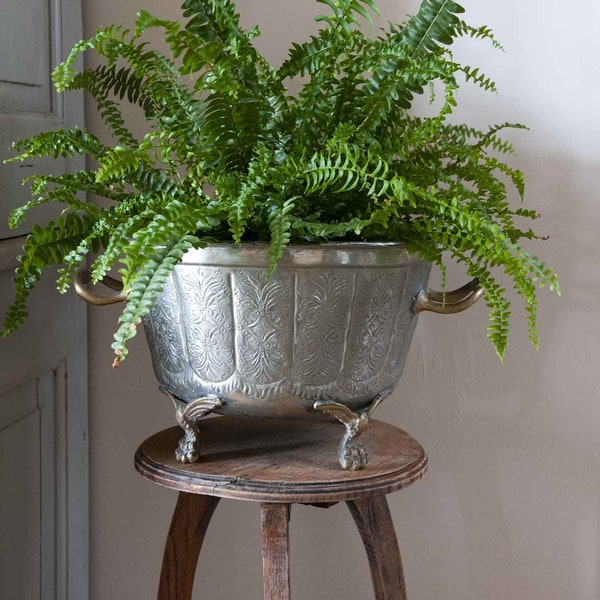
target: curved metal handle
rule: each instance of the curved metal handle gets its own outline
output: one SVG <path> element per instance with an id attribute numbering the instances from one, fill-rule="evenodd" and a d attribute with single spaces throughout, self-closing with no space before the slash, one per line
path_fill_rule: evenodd
<path id="1" fill-rule="evenodd" d="M 447 292 L 442 292 L 428 289 L 420 291 L 417 295 L 412 310 L 413 314 L 417 314 L 423 311 L 429 311 L 444 314 L 451 314 L 463 311 L 470 307 L 484 295 L 484 288 L 480 286 L 478 279 L 474 279 L 461 288 Z"/>
<path id="2" fill-rule="evenodd" d="M 100 283 L 119 293 L 109 294 L 98 294 L 92 291 L 87 287 L 91 280 L 91 270 L 87 268 L 83 268 L 78 270 L 74 277 L 74 286 L 78 295 L 87 302 L 94 305 L 106 305 L 124 301 L 126 298 L 126 294 L 122 292 L 123 288 L 122 282 L 109 276 L 105 276 Z"/>

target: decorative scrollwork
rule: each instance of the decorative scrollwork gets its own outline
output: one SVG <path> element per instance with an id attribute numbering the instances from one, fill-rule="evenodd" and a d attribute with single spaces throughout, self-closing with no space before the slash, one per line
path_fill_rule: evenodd
<path id="1" fill-rule="evenodd" d="M 152 354 L 152 358 L 155 370 L 159 373 L 180 374 L 187 368 L 186 352 L 184 346 L 180 311 L 173 277 L 170 277 L 165 284 L 163 291 L 158 301 L 143 320 L 146 333 Z"/>
<path id="2" fill-rule="evenodd" d="M 343 404 L 332 400 L 317 400 L 313 406 L 314 410 L 333 416 L 343 424 L 346 430 L 338 448 L 338 458 L 341 468 L 354 471 L 362 469 L 367 465 L 368 455 L 362 444 L 356 440 L 369 424 L 373 412 L 386 397 L 390 394 L 391 390 L 387 389 L 378 394 L 367 408 L 357 413 L 353 411 Z"/>
<path id="3" fill-rule="evenodd" d="M 358 382 L 366 381 L 378 375 L 381 370 L 389 349 L 391 331 L 399 308 L 402 285 L 398 274 L 393 271 L 383 271 L 371 276 L 362 276 L 357 284 L 357 303 L 353 315 L 354 321 L 351 329 L 352 335 L 349 341 L 348 353 L 345 366 L 345 374 L 348 379 Z"/>
<path id="4" fill-rule="evenodd" d="M 294 355 L 294 377 L 297 383 L 308 385 L 327 385 L 339 377 L 344 356 L 345 340 L 352 305 L 354 273 L 344 273 L 339 270 L 330 270 L 325 272 L 313 273 L 307 272 L 299 274 L 297 285 L 297 312 L 296 317 L 297 329 L 302 332 L 297 337 Z"/>
<path id="5" fill-rule="evenodd" d="M 185 463 L 193 463 L 198 461 L 200 449 L 199 446 L 199 430 L 197 424 L 199 420 L 214 410 L 222 405 L 222 401 L 216 397 L 205 397 L 199 398 L 188 403 L 184 402 L 170 392 L 167 388 L 161 387 L 162 391 L 171 398 L 176 410 L 176 419 L 181 428 L 184 430 L 184 437 L 180 439 L 175 455 L 178 462 Z"/>
<path id="6" fill-rule="evenodd" d="M 179 269 L 177 280 L 181 298 L 181 305 L 186 321 L 186 336 L 190 365 L 200 379 L 213 382 L 223 382 L 235 372 L 235 356 L 233 342 L 234 338 L 231 290 L 227 275 L 222 269 L 210 267 L 192 267 Z"/>
<path id="7" fill-rule="evenodd" d="M 405 260 L 401 253 L 398 261 L 382 266 L 375 263 L 368 268 L 345 263 L 346 248 L 339 263 L 334 264 L 284 265 L 268 277 L 265 269 L 244 255 L 242 265 L 235 261 L 223 264 L 214 257 L 206 262 L 183 262 L 177 266 L 155 308 L 145 320 L 156 374 L 159 381 L 184 401 L 214 395 L 226 400 L 222 413 L 243 416 L 295 416 L 310 408 L 317 399 L 333 398 L 355 410 L 384 388 L 393 387 L 401 373 L 416 321 L 411 309 L 415 295 L 426 284 L 430 265 L 418 260 Z"/>
<path id="8" fill-rule="evenodd" d="M 234 291 L 237 329 L 236 334 L 236 347 L 238 358 L 238 370 L 245 381 L 250 384 L 264 385 L 280 381 L 286 377 L 290 370 L 293 323 L 293 313 L 290 309 L 290 301 L 293 297 L 292 290 L 292 279 L 288 274 L 274 275 L 269 281 L 264 270 L 234 271 Z"/>

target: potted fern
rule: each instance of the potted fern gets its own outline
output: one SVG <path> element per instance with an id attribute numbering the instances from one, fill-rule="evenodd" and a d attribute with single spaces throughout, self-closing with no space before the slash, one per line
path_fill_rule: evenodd
<path id="1" fill-rule="evenodd" d="M 243 415 L 284 415 L 316 409 L 333 414 L 347 425 L 339 456 L 343 467 L 364 467 L 365 452 L 352 440 L 400 374 L 418 311 L 451 312 L 464 309 L 484 292 L 490 315 L 488 334 L 501 360 L 506 348 L 510 302 L 496 273 L 503 270 L 526 305 L 531 340 L 536 345 L 536 286 L 559 290 L 555 273 L 519 245 L 519 240 L 538 237 L 526 223 L 538 216 L 533 210 L 510 205 L 510 193 L 524 194 L 523 174 L 502 160 L 513 148 L 499 136 L 502 129 L 522 126 L 506 123 L 481 131 L 451 119 L 461 78 L 492 92 L 496 85 L 476 68 L 456 63 L 449 47 L 458 36 L 481 38 L 499 46 L 488 27 L 473 27 L 461 19 L 462 7 L 450 0 L 423 0 L 418 14 L 375 33 L 372 16 L 379 14 L 374 0 L 316 0 L 325 6 L 318 33 L 305 42 L 292 44 L 287 60 L 276 69 L 252 45 L 258 29 L 242 30 L 233 0 L 184 0 L 182 21 L 162 21 L 141 9 L 132 32 L 119 26 L 104 27 L 92 38 L 78 43 L 52 76 L 59 92 L 83 89 L 92 95 L 115 143 L 109 147 L 81 127 L 47 132 L 15 143 L 16 159 L 83 154 L 90 160 L 88 169 L 60 176 L 44 175 L 30 177 L 33 199 L 12 213 L 9 224 L 17 226 L 33 206 L 56 201 L 65 207 L 55 221 L 32 227 L 14 277 L 16 297 L 5 318 L 4 336 L 24 322 L 27 296 L 45 269 L 59 266 L 58 291 L 65 292 L 75 276 L 79 293 L 96 304 L 124 299 L 125 305 L 115 337 L 115 367 L 127 356 L 127 344 L 143 319 L 151 342 L 155 369 L 165 391 L 172 397 L 186 435 L 177 453 L 181 461 L 197 459 L 195 420 L 210 410 Z M 443 265 L 446 256 L 463 264 L 474 282 L 455 292 L 426 291 L 430 264 Z M 119 106 L 127 100 L 144 112 L 149 130 L 140 141 L 129 131 Z M 166 56 L 141 41 L 147 28 L 161 28 L 173 56 Z M 101 66 L 77 73 L 72 66 L 79 54 L 90 49 L 106 59 Z M 411 110 L 414 98 L 430 88 L 435 114 L 421 117 Z M 121 291 L 108 298 L 86 288 L 101 281 Z M 195 307 L 180 308 L 182 298 L 202 299 Z M 184 333 L 183 320 L 195 325 L 194 335 Z M 108 274 L 118 267 L 121 283 Z M 106 200 L 95 204 L 85 194 Z M 290 81 L 300 89 L 291 95 Z M 90 269 L 80 270 L 89 256 Z"/>

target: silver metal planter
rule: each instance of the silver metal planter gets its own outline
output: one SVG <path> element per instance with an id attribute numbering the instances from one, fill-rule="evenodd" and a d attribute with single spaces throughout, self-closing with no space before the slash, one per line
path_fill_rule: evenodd
<path id="1" fill-rule="evenodd" d="M 155 373 L 163 389 L 175 402 L 178 421 L 187 432 L 176 454 L 184 462 L 198 460 L 197 420 L 209 412 L 246 417 L 299 417 L 323 411 L 336 417 L 347 427 L 340 446 L 339 460 L 344 468 L 357 469 L 366 465 L 366 452 L 354 439 L 364 429 L 375 406 L 389 394 L 401 376 L 419 312 L 429 310 L 445 313 L 463 311 L 483 294 L 476 282 L 446 294 L 426 290 L 431 264 L 409 254 L 402 244 L 362 244 L 303 245 L 287 248 L 270 279 L 267 275 L 267 245 L 218 245 L 187 252 L 169 280 L 157 304 L 144 321 Z M 84 287 L 85 277 L 80 276 L 78 291 L 90 302 L 97 296 Z"/>

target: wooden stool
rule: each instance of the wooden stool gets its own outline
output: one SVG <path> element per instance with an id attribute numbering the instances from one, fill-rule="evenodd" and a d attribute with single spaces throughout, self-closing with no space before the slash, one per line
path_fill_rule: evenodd
<path id="1" fill-rule="evenodd" d="M 373 420 L 362 437 L 369 454 L 369 463 L 363 471 L 344 471 L 337 462 L 337 443 L 339 439 L 339 423 L 321 420 L 245 420 L 228 417 L 208 418 L 198 424 L 203 444 L 199 463 L 181 464 L 176 461 L 174 451 L 181 436 L 181 428 L 174 427 L 155 434 L 141 445 L 135 456 L 135 468 L 145 477 L 159 484 L 180 491 L 166 542 L 158 593 L 158 600 L 190 600 L 198 556 L 210 520 L 220 498 L 231 498 L 260 502 L 263 545 L 264 600 L 290 600 L 289 562 L 289 512 L 292 503 L 299 503 L 327 507 L 341 501 L 346 501 L 362 538 L 368 556 L 376 600 L 405 600 L 406 594 L 399 549 L 385 494 L 402 488 L 421 478 L 427 467 L 427 458 L 421 446 L 405 432 L 388 424 Z"/>

